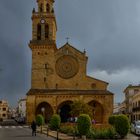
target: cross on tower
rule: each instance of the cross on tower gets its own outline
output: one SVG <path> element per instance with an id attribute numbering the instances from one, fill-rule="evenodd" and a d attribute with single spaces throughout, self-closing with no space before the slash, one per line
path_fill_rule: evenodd
<path id="1" fill-rule="evenodd" d="M 68 36 L 66 39 L 68 44 L 70 38 Z"/>

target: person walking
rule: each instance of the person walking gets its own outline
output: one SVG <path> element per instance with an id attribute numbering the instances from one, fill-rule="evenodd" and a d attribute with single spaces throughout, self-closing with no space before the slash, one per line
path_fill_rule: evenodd
<path id="1" fill-rule="evenodd" d="M 36 137 L 36 122 L 34 120 L 31 124 L 32 132 L 32 136 L 34 136 L 35 135 Z"/>

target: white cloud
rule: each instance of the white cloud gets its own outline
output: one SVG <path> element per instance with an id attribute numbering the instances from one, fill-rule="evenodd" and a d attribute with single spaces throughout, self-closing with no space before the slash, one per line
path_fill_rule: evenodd
<path id="1" fill-rule="evenodd" d="M 105 71 L 94 71 L 90 73 L 89 74 L 89 75 L 101 80 L 107 81 L 109 84 L 108 89 L 114 93 L 115 93 L 115 102 L 119 102 L 123 100 L 124 98 L 123 90 L 130 84 L 135 85 L 136 85 L 140 84 L 140 69 L 123 69 L 122 71 L 118 71 L 114 73 L 108 73 Z"/>

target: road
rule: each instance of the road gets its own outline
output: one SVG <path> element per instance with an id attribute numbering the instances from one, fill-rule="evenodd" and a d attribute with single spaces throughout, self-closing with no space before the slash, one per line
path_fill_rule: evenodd
<path id="1" fill-rule="evenodd" d="M 30 130 L 29 126 L 24 125 L 20 125 L 18 124 L 13 120 L 7 120 L 2 123 L 0 123 L 0 140 L 57 140 L 51 137 L 47 137 L 46 135 L 37 133 L 37 136 L 32 136 L 31 129 Z M 128 134 L 127 138 L 123 140 L 140 140 L 140 137 L 132 134 Z"/>
<path id="2" fill-rule="evenodd" d="M 47 135 L 42 135 L 37 133 L 37 136 L 32 136 L 31 131 L 30 129 L 25 127 L 26 126 L 0 126 L 0 140 L 26 140 L 24 139 L 29 140 L 54 140 L 53 138 L 49 137 L 45 136 Z"/>
<path id="3" fill-rule="evenodd" d="M 28 126 L 22 125 L 23 126 L 19 125 L 16 125 L 18 124 L 13 121 L 6 121 L 2 124 L 4 125 L 0 125 L 0 140 L 26 140 L 24 139 L 29 140 L 56 140 L 53 138 L 45 136 L 47 135 L 39 134 L 37 132 L 37 136 L 32 136 L 31 130 Z"/>

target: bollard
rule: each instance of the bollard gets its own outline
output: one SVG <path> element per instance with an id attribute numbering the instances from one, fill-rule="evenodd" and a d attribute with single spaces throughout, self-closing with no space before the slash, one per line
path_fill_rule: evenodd
<path id="1" fill-rule="evenodd" d="M 57 130 L 57 135 L 56 140 L 59 140 L 58 135 L 59 135 L 58 132 L 58 128 Z"/>
<path id="2" fill-rule="evenodd" d="M 49 127 L 47 127 L 47 138 L 49 135 Z"/>

